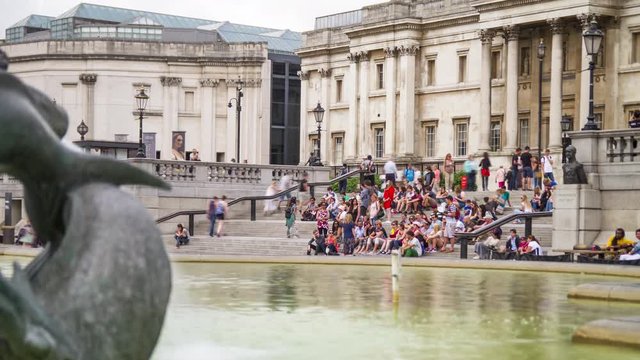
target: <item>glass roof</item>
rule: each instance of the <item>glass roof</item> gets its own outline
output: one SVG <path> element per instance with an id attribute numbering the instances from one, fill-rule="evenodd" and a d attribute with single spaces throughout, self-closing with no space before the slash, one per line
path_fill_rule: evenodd
<path id="1" fill-rule="evenodd" d="M 27 27 L 44 28 L 50 28 L 49 22 L 55 18 L 53 17 L 38 15 L 30 15 L 13 25 L 8 28 L 22 27 L 25 26 Z"/>

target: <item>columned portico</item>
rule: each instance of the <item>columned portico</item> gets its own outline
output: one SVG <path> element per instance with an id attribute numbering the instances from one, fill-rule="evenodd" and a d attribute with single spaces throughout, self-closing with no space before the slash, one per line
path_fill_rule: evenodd
<path id="1" fill-rule="evenodd" d="M 411 157 L 415 156 L 414 151 L 415 146 L 414 142 L 415 124 L 415 59 L 416 55 L 419 51 L 419 47 L 414 45 L 400 46 L 398 50 L 400 57 L 400 89 L 399 108 L 398 131 L 400 135 L 399 139 L 398 154 L 401 156 Z"/>
<path id="2" fill-rule="evenodd" d="M 396 132 L 396 90 L 397 86 L 396 81 L 396 56 L 397 52 L 395 47 L 388 47 L 384 49 L 385 57 L 385 79 L 384 79 L 386 99 L 385 110 L 386 111 L 385 116 L 385 157 L 391 158 L 395 156 Z"/>
<path id="3" fill-rule="evenodd" d="M 357 142 L 359 146 L 358 152 L 361 157 L 368 155 L 370 152 L 367 139 L 369 124 L 368 112 L 369 110 L 369 100 L 368 96 L 369 88 L 369 51 L 361 51 L 359 54 L 360 57 L 359 62 L 360 66 L 359 75 L 359 111 L 360 127 L 358 130 Z"/>
<path id="4" fill-rule="evenodd" d="M 548 20 L 552 32 L 551 71 L 550 106 L 549 137 L 549 148 L 557 149 L 561 147 L 561 132 L 562 104 L 562 84 L 563 38 L 564 28 L 561 19 L 556 18 Z"/>
<path id="5" fill-rule="evenodd" d="M 481 68 L 480 91 L 480 119 L 479 124 L 480 126 L 478 151 L 482 152 L 490 150 L 489 143 L 489 132 L 491 113 L 491 55 L 492 41 L 495 34 L 493 30 L 483 29 L 479 33 L 482 46 L 481 53 Z M 517 93 L 517 77 L 516 79 L 516 95 Z M 509 88 L 507 85 L 507 93 L 509 93 Z"/>
<path id="6" fill-rule="evenodd" d="M 506 92 L 506 116 L 505 127 L 506 143 L 505 150 L 512 151 L 517 147 L 517 142 L 518 108 L 518 75 L 519 53 L 519 28 L 513 25 L 505 27 L 505 38 L 507 42 L 507 69 Z"/>

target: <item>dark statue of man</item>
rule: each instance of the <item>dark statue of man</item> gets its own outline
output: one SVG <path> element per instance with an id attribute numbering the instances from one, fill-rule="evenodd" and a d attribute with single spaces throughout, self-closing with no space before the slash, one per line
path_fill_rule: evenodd
<path id="1" fill-rule="evenodd" d="M 576 155 L 577 149 L 573 145 L 569 145 L 565 150 L 566 162 L 563 166 L 564 184 L 587 184 L 587 178 L 584 171 L 583 165 L 576 160 Z"/>
<path id="2" fill-rule="evenodd" d="M 48 96 L 6 72 L 10 60 L 0 49 L 0 126 L 3 136 L 0 146 L 0 171 L 15 176 L 23 185 L 25 206 L 34 229 L 45 244 L 44 250 L 23 269 L 16 264 L 12 278 L 0 277 L 0 360 L 90 359 L 97 360 L 150 358 L 161 331 L 171 289 L 171 273 L 169 260 L 158 229 L 145 208 L 133 197 L 118 187 L 125 184 L 145 185 L 168 189 L 168 185 L 157 177 L 122 161 L 75 151 L 63 145 L 60 139 L 66 134 L 69 121 L 65 111 L 51 102 Z"/>

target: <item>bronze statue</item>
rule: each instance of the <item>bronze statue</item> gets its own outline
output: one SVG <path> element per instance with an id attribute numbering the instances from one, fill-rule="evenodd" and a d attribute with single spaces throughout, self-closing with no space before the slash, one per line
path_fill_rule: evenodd
<path id="1" fill-rule="evenodd" d="M 566 162 L 567 163 L 563 164 L 564 184 L 587 184 L 588 182 L 583 167 L 583 165 L 576 160 L 576 153 L 577 149 L 573 145 L 569 145 L 565 150 Z"/>
<path id="2" fill-rule="evenodd" d="M 0 275 L 0 359 L 147 359 L 151 356 L 161 330 L 171 288 L 170 264 L 159 231 L 143 206 L 128 194 L 118 189 L 119 185 L 134 184 L 168 188 L 160 179 L 124 162 L 87 154 L 63 146 L 60 140 L 67 131 L 68 120 L 65 112 L 50 101 L 45 95 L 6 72 L 7 57 L 0 51 L 0 124 L 3 136 L 0 146 L 0 171 L 13 175 L 23 183 L 25 205 L 35 230 L 45 242 L 45 248 L 23 271 L 17 264 L 11 280 Z"/>

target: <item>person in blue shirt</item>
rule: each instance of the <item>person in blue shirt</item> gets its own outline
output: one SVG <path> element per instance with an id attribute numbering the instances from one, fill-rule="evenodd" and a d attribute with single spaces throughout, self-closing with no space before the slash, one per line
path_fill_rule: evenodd
<path id="1" fill-rule="evenodd" d="M 407 182 L 411 184 L 414 182 L 415 178 L 415 171 L 412 165 L 413 164 L 408 164 L 406 169 L 404 171 L 404 177 Z"/>

